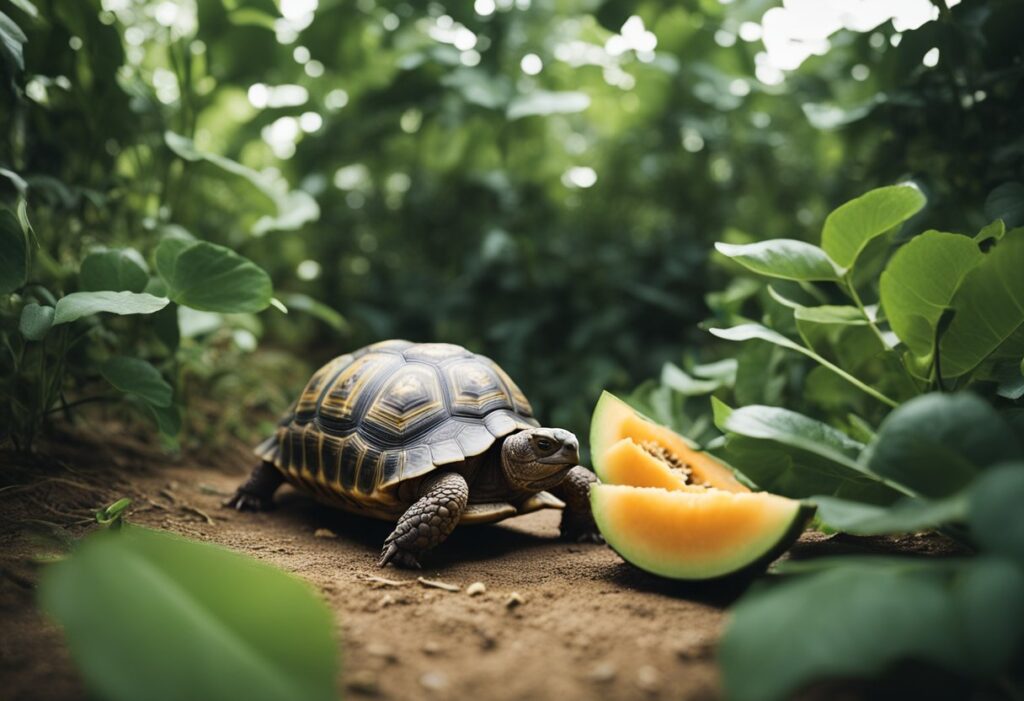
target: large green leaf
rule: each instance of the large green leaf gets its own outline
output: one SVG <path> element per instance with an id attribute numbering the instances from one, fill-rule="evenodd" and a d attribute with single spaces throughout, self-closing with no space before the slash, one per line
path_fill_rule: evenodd
<path id="1" fill-rule="evenodd" d="M 273 293 L 270 276 L 261 268 L 246 258 L 225 247 L 202 241 L 184 242 L 179 239 L 165 239 L 156 250 L 156 263 L 158 272 L 167 284 L 169 297 L 177 303 L 202 311 L 233 313 L 259 311 L 269 306 Z"/>
<path id="2" fill-rule="evenodd" d="M 25 232 L 14 213 L 5 207 L 0 207 L 0 294 L 8 294 L 16 290 L 26 283 L 28 271 L 28 246 Z"/>
<path id="3" fill-rule="evenodd" d="M 183 701 L 187 699 L 269 701 L 327 701 L 335 698 L 336 649 L 333 639 L 333 616 L 304 582 L 254 560 L 216 547 L 128 525 L 117 532 L 103 531 L 89 537 L 69 559 L 52 566 L 44 574 L 39 591 L 41 606 L 63 626 L 70 650 L 94 695 L 109 701 Z"/>
<path id="4" fill-rule="evenodd" d="M 972 534 L 983 547 L 991 551 L 1013 559 L 1024 568 L 1024 518 L 1021 513 L 1024 502 L 1024 463 L 1017 462 L 995 467 L 980 478 L 972 489 L 969 522 Z"/>
<path id="5" fill-rule="evenodd" d="M 134 249 L 126 248 L 124 249 L 112 249 L 90 253 L 82 262 L 80 270 L 80 283 L 83 290 L 102 290 L 143 292 L 150 280 L 147 266 L 143 257 Z"/>
<path id="6" fill-rule="evenodd" d="M 114 356 L 100 365 L 100 373 L 118 390 L 138 396 L 156 407 L 167 407 L 171 404 L 173 392 L 171 385 L 166 382 L 159 371 L 152 365 L 144 360 L 123 356 Z"/>
<path id="7" fill-rule="evenodd" d="M 955 313 L 940 341 L 941 375 L 948 379 L 967 374 L 1000 348 L 1002 344 L 1015 336 L 1024 325 L 1024 227 L 1010 231 L 990 248 L 982 261 L 964 278 L 950 304 Z"/>
<path id="8" fill-rule="evenodd" d="M 874 238 L 883 234 L 910 218 L 924 206 L 926 199 L 918 188 L 908 183 L 875 189 L 838 207 L 826 218 L 822 235 L 822 248 L 829 257 L 843 269 L 851 268 L 864 247 Z"/>
<path id="9" fill-rule="evenodd" d="M 253 193 L 257 195 L 256 202 L 260 203 L 264 213 L 278 216 L 278 193 L 267 178 L 256 171 L 221 155 L 202 151 L 196 147 L 192 140 L 184 136 L 169 131 L 164 133 L 164 140 L 170 150 L 184 160 L 193 163 L 207 163 L 227 174 L 236 177 L 237 181 L 249 187 Z"/>
<path id="10" fill-rule="evenodd" d="M 1008 227 L 1016 227 L 1024 225 L 1024 183 L 1018 182 L 1007 182 L 998 186 L 991 191 L 986 199 L 985 206 L 985 214 L 990 219 L 1002 219 Z"/>
<path id="11" fill-rule="evenodd" d="M 910 498 L 886 507 L 846 500 L 828 496 L 815 496 L 808 499 L 817 506 L 817 516 L 828 526 L 839 531 L 862 536 L 910 533 L 939 527 L 951 523 L 966 521 L 968 509 L 968 494 L 960 493 L 948 498 L 939 500 L 929 500 Z"/>
<path id="12" fill-rule="evenodd" d="M 169 299 L 143 293 L 102 291 L 76 292 L 65 296 L 56 303 L 53 325 L 69 323 L 83 317 L 102 312 L 124 315 L 141 314 L 150 314 L 160 310 L 169 303 Z"/>
<path id="13" fill-rule="evenodd" d="M 976 242 L 966 236 L 930 230 L 914 238 L 894 254 L 880 278 L 880 293 L 882 306 L 892 329 L 911 352 L 922 358 L 930 357 L 934 348 L 937 324 L 943 312 L 949 305 L 964 278 L 984 257 Z"/>
<path id="14" fill-rule="evenodd" d="M 996 464 L 1022 458 L 1022 448 L 1010 428 L 987 402 L 970 393 L 950 394 L 933 393 L 913 399 L 892 412 L 880 426 L 876 441 L 871 445 L 863 458 L 871 471 L 904 485 L 924 496 L 945 497 L 957 493 L 968 485 L 982 469 Z"/>
<path id="15" fill-rule="evenodd" d="M 985 560 L 951 564 L 889 559 L 875 563 L 863 559 L 856 564 L 832 567 L 815 574 L 788 580 L 774 588 L 751 593 L 735 607 L 718 652 L 726 695 L 735 701 L 772 701 L 789 697 L 813 681 L 877 676 L 898 662 L 914 660 L 935 663 L 971 676 L 995 677 L 1008 665 L 1024 630 L 1024 573 L 1004 562 Z"/>
<path id="16" fill-rule="evenodd" d="M 754 405 L 734 409 L 724 421 L 723 430 L 753 438 L 772 440 L 787 445 L 816 453 L 835 462 L 842 463 L 859 472 L 865 471 L 856 461 L 865 446 L 828 425 L 793 411 L 776 407 Z"/>
<path id="17" fill-rule="evenodd" d="M 801 281 L 837 280 L 840 274 L 833 263 L 822 249 L 814 245 L 803 241 L 788 239 L 773 239 L 745 245 L 738 245 L 723 243 L 715 243 L 716 250 L 754 272 L 773 277 Z"/>
<path id="18" fill-rule="evenodd" d="M 331 307 L 308 296 L 300 293 L 280 293 L 280 299 L 289 309 L 304 312 L 322 321 L 338 332 L 345 332 L 350 328 L 346 319 L 341 314 Z"/>

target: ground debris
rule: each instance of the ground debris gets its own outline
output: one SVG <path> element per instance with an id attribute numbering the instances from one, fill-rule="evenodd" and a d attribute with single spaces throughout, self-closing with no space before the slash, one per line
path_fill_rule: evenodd
<path id="1" fill-rule="evenodd" d="M 325 528 L 317 528 L 314 532 L 314 537 L 321 538 L 329 538 L 327 539 L 337 538 L 337 536 L 334 532 L 329 529 Z"/>
<path id="2" fill-rule="evenodd" d="M 598 663 L 591 668 L 586 675 L 587 679 L 596 683 L 606 683 L 612 681 L 615 677 L 617 673 L 617 667 L 612 663 L 607 661 Z"/>
<path id="3" fill-rule="evenodd" d="M 362 669 L 352 672 L 346 681 L 346 685 L 349 690 L 355 693 L 372 696 L 379 694 L 379 687 L 377 675 L 369 670 Z"/>
<path id="4" fill-rule="evenodd" d="M 482 594 L 486 592 L 486 585 L 482 582 L 478 581 L 474 582 L 467 587 L 466 592 L 469 596 L 477 596 Z"/>
<path id="5" fill-rule="evenodd" d="M 392 647 L 384 643 L 378 642 L 368 644 L 365 648 L 366 653 L 371 656 L 381 659 L 390 664 L 398 662 L 398 656 Z"/>
<path id="6" fill-rule="evenodd" d="M 198 508 L 188 504 L 181 504 L 179 507 L 181 510 L 198 516 L 205 520 L 210 525 L 215 525 L 215 522 L 211 516 L 204 511 Z"/>
<path id="7" fill-rule="evenodd" d="M 422 586 L 426 587 L 439 589 L 450 592 L 460 592 L 462 587 L 455 585 L 436 580 L 430 580 L 419 576 L 416 581 L 420 583 Z"/>
<path id="8" fill-rule="evenodd" d="M 512 609 L 522 605 L 526 603 L 526 599 L 516 591 L 511 592 L 506 600 L 505 605 L 507 608 Z"/>
<path id="9" fill-rule="evenodd" d="M 432 656 L 439 655 L 443 652 L 443 648 L 440 644 L 435 641 L 431 640 L 424 643 L 422 650 L 425 654 Z"/>
<path id="10" fill-rule="evenodd" d="M 389 587 L 398 587 L 413 584 L 415 580 L 394 580 L 374 575 L 364 574 L 358 575 L 358 578 L 374 586 L 374 588 Z"/>
<path id="11" fill-rule="evenodd" d="M 422 674 L 419 680 L 421 685 L 428 690 L 437 691 L 442 690 L 448 686 L 448 680 L 446 675 L 437 671 L 432 671 Z"/>
<path id="12" fill-rule="evenodd" d="M 655 667 L 648 665 L 643 665 L 637 670 L 636 681 L 637 687 L 648 693 L 655 693 L 661 689 L 661 674 Z"/>

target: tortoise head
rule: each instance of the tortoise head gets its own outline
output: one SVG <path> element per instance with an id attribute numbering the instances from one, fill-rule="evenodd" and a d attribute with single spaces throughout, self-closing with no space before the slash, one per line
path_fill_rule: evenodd
<path id="1" fill-rule="evenodd" d="M 502 445 L 502 465 L 504 474 L 510 486 L 516 489 L 538 492 L 559 485 L 570 469 L 579 463 L 579 443 L 574 434 L 563 429 L 553 428 L 533 428 L 520 431 L 507 437 Z"/>

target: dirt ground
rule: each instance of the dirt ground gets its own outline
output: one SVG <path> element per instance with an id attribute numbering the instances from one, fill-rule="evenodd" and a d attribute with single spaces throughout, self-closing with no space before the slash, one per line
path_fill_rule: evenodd
<path id="1" fill-rule="evenodd" d="M 0 488 L 0 628 L 0 686 L 6 699 L 62 701 L 86 697 L 57 629 L 36 611 L 33 601 L 39 559 L 58 537 L 83 533 L 91 510 L 123 495 L 134 499 L 128 521 L 167 530 L 243 552 L 302 577 L 320 592 L 335 614 L 342 659 L 339 688 L 348 698 L 513 700 L 640 699 L 712 699 L 720 696 L 713 656 L 728 605 L 743 591 L 742 585 L 687 586 L 654 578 L 629 566 L 606 546 L 569 544 L 557 538 L 558 511 L 539 512 L 491 526 L 461 527 L 426 562 L 422 573 L 376 568 L 375 561 L 390 524 L 334 511 L 284 486 L 275 512 L 239 513 L 218 506 L 244 477 L 251 458 L 243 447 L 217 459 L 218 469 L 185 458 L 170 462 L 126 438 L 119 449 L 63 446 L 63 454 L 28 467 L 42 473 L 27 481 L 6 481 Z M 808 532 L 796 552 L 843 545 Z M 454 592 L 422 585 L 417 575 L 461 588 Z M 479 581 L 487 590 L 471 597 L 466 588 Z M 899 549 L 929 549 L 928 543 L 904 543 Z"/>

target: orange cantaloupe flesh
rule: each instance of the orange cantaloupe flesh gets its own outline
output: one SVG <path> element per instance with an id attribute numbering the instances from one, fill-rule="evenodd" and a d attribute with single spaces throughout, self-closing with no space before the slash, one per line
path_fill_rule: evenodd
<path id="1" fill-rule="evenodd" d="M 592 459 L 596 473 L 603 479 L 602 473 L 606 470 L 606 455 L 611 448 L 624 438 L 630 438 L 637 443 L 650 441 L 658 444 L 673 454 L 692 470 L 691 482 L 703 484 L 731 492 L 750 492 L 748 488 L 739 482 L 730 470 L 710 455 L 693 448 L 687 440 L 667 427 L 658 424 L 646 418 L 624 402 L 608 392 L 604 392 L 599 400 L 592 417 L 590 438 Z M 620 483 L 637 484 L 625 479 Z"/>
<path id="2" fill-rule="evenodd" d="M 729 575 L 757 563 L 765 564 L 792 544 L 801 533 L 810 513 L 800 502 L 765 493 L 739 493 L 716 489 L 685 491 L 620 485 L 594 484 L 590 493 L 593 515 L 600 531 L 609 545 L 626 560 L 649 572 L 671 578 L 687 580 L 709 579 Z"/>
<path id="3" fill-rule="evenodd" d="M 600 469 L 597 473 L 600 480 L 604 483 L 636 486 L 641 487 L 656 487 L 669 490 L 686 491 L 705 491 L 704 487 L 695 486 L 687 483 L 685 476 L 645 450 L 632 439 L 627 437 L 613 444 L 604 454 L 600 464 Z"/>

